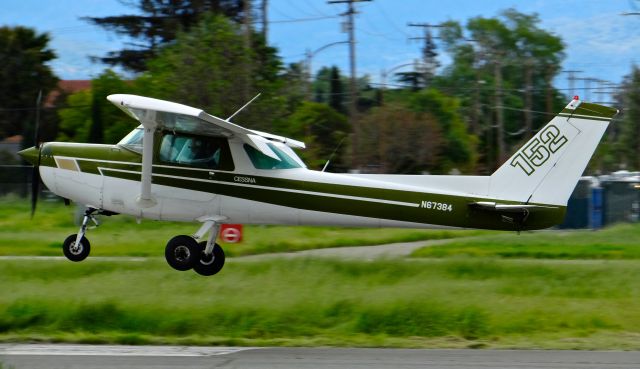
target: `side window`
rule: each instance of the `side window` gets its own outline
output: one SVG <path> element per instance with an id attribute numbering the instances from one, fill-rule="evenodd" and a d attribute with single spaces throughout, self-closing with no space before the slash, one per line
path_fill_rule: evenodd
<path id="1" fill-rule="evenodd" d="M 280 159 L 279 161 L 264 154 L 248 144 L 244 144 L 243 146 L 252 163 L 256 169 L 284 169 L 299 168 L 302 166 L 282 151 L 272 144 L 267 144 L 271 149 Z"/>
<path id="2" fill-rule="evenodd" d="M 225 138 L 202 136 L 192 136 L 174 133 L 168 133 L 164 134 L 160 145 L 159 158 L 162 162 L 180 164 L 196 167 L 225 170 L 233 170 L 233 165 L 227 139 Z"/>

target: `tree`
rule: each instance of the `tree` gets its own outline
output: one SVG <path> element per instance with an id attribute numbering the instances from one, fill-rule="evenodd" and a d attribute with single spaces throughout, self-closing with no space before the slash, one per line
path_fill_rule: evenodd
<path id="1" fill-rule="evenodd" d="M 146 63 L 157 55 L 160 47 L 176 39 L 178 33 L 188 31 L 208 14 L 219 14 L 240 21 L 244 18 L 244 2 L 249 0 L 144 0 L 126 1 L 120 0 L 124 3 L 136 8 L 138 14 L 102 17 L 84 17 L 89 22 L 121 35 L 125 35 L 135 41 L 128 43 L 128 48 L 108 53 L 107 56 L 99 58 L 102 62 L 112 65 L 120 65 L 132 71 L 139 72 L 146 70 Z"/>
<path id="2" fill-rule="evenodd" d="M 442 159 L 439 153 L 443 140 L 437 122 L 430 115 L 410 110 L 406 106 L 396 103 L 389 103 L 382 107 L 373 108 L 368 114 L 362 116 L 360 123 L 360 131 L 359 144 L 357 149 L 359 158 L 364 164 L 364 171 L 384 173 L 404 173 L 419 174 L 424 171 L 435 170 L 438 162 Z"/>
<path id="3" fill-rule="evenodd" d="M 342 114 L 346 114 L 346 110 L 344 105 L 345 93 L 344 85 L 340 73 L 339 69 L 335 66 L 331 68 L 330 86 L 329 93 L 329 104 L 333 109 Z"/>
<path id="4" fill-rule="evenodd" d="M 549 117 L 532 111 L 555 112 L 567 102 L 552 86 L 552 80 L 559 70 L 564 47 L 561 39 L 539 27 L 540 20 L 536 14 L 528 15 L 510 9 L 493 18 L 476 17 L 469 20 L 464 28 L 456 22 L 447 22 L 440 35 L 445 44 L 445 49 L 453 56 L 453 62 L 436 81 L 434 85 L 460 99 L 462 111 L 469 119 L 470 130 L 482 138 L 481 146 L 486 170 L 491 171 L 501 164 L 511 147 L 518 146 L 537 129 L 548 122 Z"/>
<path id="5" fill-rule="evenodd" d="M 136 122 L 125 115 L 105 98 L 111 93 L 137 93 L 140 88 L 132 83 L 122 80 L 113 70 L 106 70 L 92 81 L 91 90 L 81 91 L 69 96 L 67 100 L 67 107 L 59 110 L 60 124 L 57 140 L 62 141 L 69 141 L 113 144 L 117 142 L 136 126 Z"/>
<path id="6" fill-rule="evenodd" d="M 331 68 L 323 67 L 316 73 L 316 77 L 313 81 L 312 86 L 314 97 L 314 101 L 320 103 L 328 103 L 329 100 L 328 97 L 330 93 L 331 79 Z"/>
<path id="7" fill-rule="evenodd" d="M 471 134 L 469 134 L 459 112 L 460 103 L 458 99 L 447 96 L 435 89 L 428 89 L 414 95 L 409 101 L 409 105 L 414 111 L 428 114 L 439 127 L 442 144 L 439 148 L 438 153 L 441 159 L 432 169 L 438 172 L 445 173 L 454 168 L 466 172 L 471 172 L 475 170 L 477 156 L 476 151 L 477 137 Z"/>
<path id="8" fill-rule="evenodd" d="M 38 34 L 32 29 L 21 27 L 0 27 L 0 58 L 2 62 L 0 66 L 0 137 L 24 134 L 24 146 L 31 146 L 33 142 L 33 129 L 34 109 L 38 93 L 41 89 L 44 97 L 56 86 L 57 80 L 47 63 L 55 58 L 55 55 L 48 45 L 50 37 L 46 34 Z"/>
<path id="9" fill-rule="evenodd" d="M 321 169 L 334 151 L 337 150 L 331 161 L 330 169 L 333 171 L 345 171 L 347 168 L 344 158 L 344 154 L 348 145 L 342 140 L 349 136 L 350 127 L 345 116 L 339 113 L 327 105 L 313 102 L 303 102 L 300 106 L 288 119 L 288 130 L 287 134 L 297 138 L 303 138 L 307 146 L 300 154 L 310 168 Z"/>
<path id="10" fill-rule="evenodd" d="M 633 170 L 640 170 L 640 68 L 637 66 L 633 66 L 631 73 L 624 79 L 621 100 L 623 108 L 622 122 L 616 122 L 611 124 L 616 124 L 621 123 L 620 132 L 615 151 L 617 152 L 618 160 L 626 169 Z M 619 169 L 617 168 L 608 168 L 611 169 Z"/>
<path id="11" fill-rule="evenodd" d="M 303 63 L 290 63 L 280 77 L 283 82 L 282 92 L 287 100 L 287 112 L 291 113 L 296 110 L 303 101 L 307 99 L 307 94 L 308 82 L 305 75 Z"/>
<path id="12" fill-rule="evenodd" d="M 282 66 L 276 54 L 276 50 L 265 45 L 261 36 L 256 33 L 251 37 L 252 45 L 249 49 L 244 44 L 243 31 L 240 26 L 221 16 L 211 16 L 204 19 L 188 32 L 179 33 L 175 42 L 162 50 L 158 57 L 149 62 L 149 71 L 139 78 L 138 85 L 143 86 L 147 95 L 174 101 L 201 108 L 212 114 L 225 118 L 229 116 L 259 92 L 263 94 L 233 119 L 248 126 L 265 130 L 271 130 L 278 119 L 282 119 L 286 110 L 286 98 L 280 93 L 283 86 L 279 76 Z M 253 66 L 250 74 L 245 67 L 248 63 Z"/>

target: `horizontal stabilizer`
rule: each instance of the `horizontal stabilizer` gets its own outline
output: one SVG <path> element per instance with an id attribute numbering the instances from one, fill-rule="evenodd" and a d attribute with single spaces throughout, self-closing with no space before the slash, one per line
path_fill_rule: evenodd
<path id="1" fill-rule="evenodd" d="M 550 206 L 537 205 L 521 204 L 503 204 L 492 202 L 474 202 L 469 204 L 470 207 L 479 210 L 499 212 L 512 212 L 516 213 L 519 212 L 523 212 L 538 209 L 554 209 L 560 207 Z"/>

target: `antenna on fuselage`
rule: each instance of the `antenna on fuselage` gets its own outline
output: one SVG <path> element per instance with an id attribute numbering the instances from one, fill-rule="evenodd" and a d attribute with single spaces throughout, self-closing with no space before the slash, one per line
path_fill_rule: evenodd
<path id="1" fill-rule="evenodd" d="M 347 136 L 344 136 L 334 150 L 325 164 L 321 172 L 325 172 L 325 171 L 330 163 L 331 160 L 340 147 Z"/>
<path id="2" fill-rule="evenodd" d="M 246 107 L 250 104 L 262 94 L 260 93 L 257 94 L 257 95 L 240 108 L 234 113 L 225 120 L 228 121 L 229 121 L 236 115 L 240 112 Z"/>

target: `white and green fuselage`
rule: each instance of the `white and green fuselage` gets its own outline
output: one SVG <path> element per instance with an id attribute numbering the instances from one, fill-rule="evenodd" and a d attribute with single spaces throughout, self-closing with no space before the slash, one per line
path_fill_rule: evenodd
<path id="1" fill-rule="evenodd" d="M 375 175 L 339 174 L 315 171 L 305 168 L 283 140 L 272 140 L 273 136 L 257 132 L 246 134 L 238 128 L 217 125 L 200 111 L 170 106 L 163 110 L 157 100 L 125 95 L 112 95 L 122 108 L 145 124 L 144 116 L 136 113 L 153 111 L 158 123 L 152 131 L 153 151 L 149 199 L 154 200 L 144 206 L 140 205 L 141 179 L 144 183 L 142 151 L 125 142 L 118 145 L 95 145 L 51 142 L 41 147 L 40 170 L 43 181 L 51 191 L 58 195 L 92 207 L 143 218 L 182 221 L 200 221 L 213 218 L 220 223 L 361 226 L 366 227 L 399 227 L 422 228 L 445 227 L 521 230 L 547 228 L 562 222 L 568 198 L 616 110 L 574 100 L 491 176 Z M 192 142 L 195 148 L 196 137 L 211 137 L 207 144 L 217 150 L 210 164 L 196 159 L 178 161 L 177 143 Z M 197 119 L 220 128 L 201 133 L 178 123 L 169 124 L 166 117 Z M 287 164 L 265 168 L 264 162 L 273 159 Z M 24 157 L 33 157 L 35 152 L 25 152 Z M 176 127 L 183 127 L 182 134 L 176 133 Z"/>

